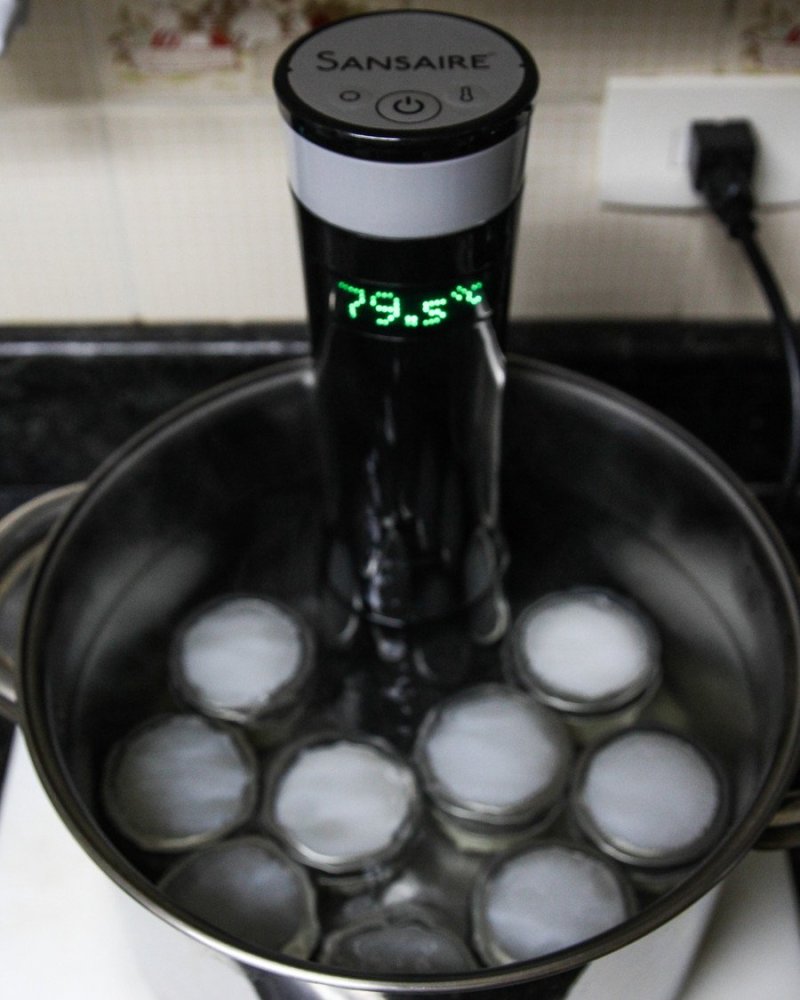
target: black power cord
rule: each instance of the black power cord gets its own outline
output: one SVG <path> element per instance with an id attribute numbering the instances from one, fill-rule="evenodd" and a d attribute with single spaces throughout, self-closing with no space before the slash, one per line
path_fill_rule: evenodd
<path id="1" fill-rule="evenodd" d="M 790 399 L 790 431 L 786 461 L 774 512 L 781 516 L 787 515 L 800 475 L 800 338 L 775 275 L 756 238 L 755 201 L 752 190 L 752 182 L 758 151 L 755 133 L 748 120 L 731 120 L 722 122 L 696 121 L 691 125 L 690 170 L 694 188 L 702 194 L 708 206 L 725 226 L 730 236 L 739 242 L 750 263 L 771 311 L 775 327 L 780 336 L 787 369 Z"/>

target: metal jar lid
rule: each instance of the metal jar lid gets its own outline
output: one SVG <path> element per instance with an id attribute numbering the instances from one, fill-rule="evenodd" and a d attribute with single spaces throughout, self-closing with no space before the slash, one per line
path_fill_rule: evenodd
<path id="1" fill-rule="evenodd" d="M 170 659 L 170 677 L 175 690 L 188 705 L 207 716 L 252 727 L 264 727 L 306 700 L 314 663 L 314 640 L 310 629 L 293 610 L 279 603 L 259 596 L 244 594 L 219 598 L 199 608 L 181 624 L 173 641 Z"/>
<path id="2" fill-rule="evenodd" d="M 527 694 L 499 684 L 485 684 L 466 689 L 434 706 L 424 719 L 415 742 L 414 755 L 424 787 L 436 811 L 448 819 L 477 833 L 490 834 L 510 827 L 532 833 L 564 798 L 572 755 L 572 745 L 564 725 L 558 717 Z"/>
<path id="3" fill-rule="evenodd" d="M 711 847 L 723 832 L 728 814 L 728 795 L 720 768 L 702 748 L 685 736 L 661 728 L 637 728 L 621 732 L 585 752 L 578 763 L 571 794 L 571 813 L 581 832 L 603 852 L 627 864 L 644 868 L 667 868 L 692 863 Z"/>
<path id="4" fill-rule="evenodd" d="M 155 716 L 135 729 L 113 747 L 105 765 L 102 790 L 105 810 L 116 828 L 131 842 L 146 850 L 165 852 L 184 851 L 219 839 L 235 830 L 251 817 L 257 802 L 258 768 L 255 754 L 245 740 L 231 727 L 188 713 Z"/>
<path id="5" fill-rule="evenodd" d="M 308 959 L 316 946 L 319 935 L 315 891 L 307 871 L 286 855 L 276 844 L 264 837 L 250 835 L 231 839 L 211 845 L 189 855 L 173 865 L 159 883 L 159 887 L 172 902 L 236 940 L 243 946 L 267 952 L 278 952 L 297 958 Z"/>
<path id="6" fill-rule="evenodd" d="M 276 757 L 269 772 L 262 817 L 266 825 L 298 860 L 320 872 L 342 876 L 374 870 L 395 860 L 418 830 L 421 817 L 421 799 L 415 772 L 386 742 L 365 736 L 351 737 L 333 733 L 318 733 L 287 746 Z"/>
<path id="7" fill-rule="evenodd" d="M 652 622 L 634 602 L 603 588 L 577 587 L 548 594 L 527 607 L 517 618 L 510 633 L 506 653 L 506 666 L 515 683 L 532 692 L 538 700 L 559 711 L 579 715 L 598 714 L 612 712 L 654 692 L 661 679 L 659 636 Z"/>
<path id="8" fill-rule="evenodd" d="M 620 924 L 633 914 L 635 896 L 625 877 L 613 862 L 588 849 L 557 841 L 543 841 L 500 855 L 488 864 L 476 882 L 472 900 L 474 947 L 489 966 L 537 958 L 583 942 Z"/>

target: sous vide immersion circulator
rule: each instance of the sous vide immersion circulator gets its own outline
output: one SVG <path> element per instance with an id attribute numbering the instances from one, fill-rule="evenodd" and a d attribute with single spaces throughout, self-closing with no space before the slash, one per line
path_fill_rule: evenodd
<path id="1" fill-rule="evenodd" d="M 498 525 L 498 469 L 506 326 L 512 260 L 529 122 L 539 76 L 532 58 L 518 42 L 491 26 L 459 15 L 403 11 L 368 14 L 335 22 L 300 39 L 279 59 L 274 82 L 289 136 L 290 178 L 298 213 L 326 469 L 329 535 L 326 578 L 334 636 L 345 645 L 365 622 L 382 662 L 412 661 L 422 675 L 457 674 L 452 658 L 434 654 L 447 622 L 465 621 L 469 644 L 491 644 L 502 636 L 508 616 L 501 585 L 504 556 Z"/>

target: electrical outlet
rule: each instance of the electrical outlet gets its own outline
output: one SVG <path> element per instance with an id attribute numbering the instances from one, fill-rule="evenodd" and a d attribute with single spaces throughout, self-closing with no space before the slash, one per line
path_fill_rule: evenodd
<path id="1" fill-rule="evenodd" d="M 600 198 L 604 204 L 648 209 L 688 209 L 700 207 L 702 203 L 689 178 L 689 130 L 691 121 L 749 118 L 756 132 L 759 149 L 753 188 L 759 205 L 800 204 L 800 76 L 725 76 L 621 77 L 608 79 L 601 127 L 599 175 Z"/>

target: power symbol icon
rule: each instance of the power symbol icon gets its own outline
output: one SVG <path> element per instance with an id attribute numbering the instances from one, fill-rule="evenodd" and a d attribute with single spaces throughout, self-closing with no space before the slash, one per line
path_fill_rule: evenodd
<path id="1" fill-rule="evenodd" d="M 395 111 L 399 114 L 406 115 L 417 115 L 425 109 L 425 103 L 418 98 L 410 95 L 406 95 L 397 99 L 392 106 Z"/>
<path id="2" fill-rule="evenodd" d="M 411 125 L 428 121 L 436 117 L 441 111 L 441 104 L 435 96 L 426 92 L 409 90 L 392 92 L 383 96 L 377 101 L 376 110 L 381 117 L 393 122 Z"/>

